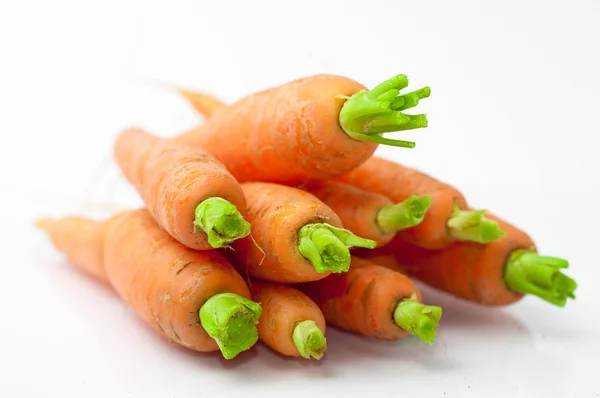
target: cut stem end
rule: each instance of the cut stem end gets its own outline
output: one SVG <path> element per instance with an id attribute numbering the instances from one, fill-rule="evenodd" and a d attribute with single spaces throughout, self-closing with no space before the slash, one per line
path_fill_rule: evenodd
<path id="1" fill-rule="evenodd" d="M 394 232 L 406 229 L 420 224 L 423 220 L 426 212 L 432 202 L 430 196 L 418 196 L 414 195 L 402 202 L 394 205 L 389 205 L 381 208 L 377 214 L 376 222 L 380 229 L 385 232 Z"/>
<path id="2" fill-rule="evenodd" d="M 515 250 L 511 255 L 505 269 L 505 282 L 510 290 L 521 293 L 535 295 L 557 306 L 561 307 L 565 306 L 568 299 L 575 299 L 574 293 L 577 287 L 577 283 L 571 278 L 561 272 L 561 269 L 565 269 L 569 266 L 568 261 L 555 257 L 541 256 L 534 252 L 525 250 Z"/>
<path id="3" fill-rule="evenodd" d="M 298 248 L 301 254 L 311 262 L 317 272 L 321 273 L 329 271 L 336 273 L 346 272 L 349 269 L 351 258 L 349 247 L 375 248 L 377 244 L 375 241 L 358 237 L 348 230 L 337 228 L 325 223 L 314 223 L 303 226 L 299 232 L 299 239 Z"/>
<path id="4" fill-rule="evenodd" d="M 314 358 L 318 360 L 322 358 L 327 347 L 326 338 L 321 330 L 313 320 L 306 320 L 305 321 L 299 322 L 294 329 L 293 334 L 293 340 L 301 356 L 307 359 Z"/>
<path id="5" fill-rule="evenodd" d="M 498 239 L 507 235 L 500 228 L 496 221 L 489 220 L 484 217 L 485 210 L 462 210 L 456 206 L 454 212 L 447 222 L 448 232 L 449 236 L 460 241 L 469 241 L 484 244 Z"/>
<path id="6" fill-rule="evenodd" d="M 209 244 L 214 248 L 219 248 L 230 243 L 235 240 L 245 237 L 250 233 L 250 225 L 242 216 L 238 210 L 233 204 L 226 200 L 218 197 L 213 197 L 205 200 L 198 205 L 195 210 L 195 214 L 194 225 L 197 230 L 201 230 L 207 234 Z"/>
<path id="7" fill-rule="evenodd" d="M 415 298 L 408 298 L 400 301 L 396 307 L 393 316 L 394 321 L 399 327 L 420 338 L 429 345 L 432 345 L 435 339 L 438 324 L 442 314 L 442 308 L 437 306 L 428 306 L 418 302 Z"/>
<path id="8" fill-rule="evenodd" d="M 252 301 L 233 293 L 220 293 L 209 298 L 199 311 L 199 318 L 202 326 L 207 333 L 216 341 L 225 359 L 230 359 L 253 346 L 257 342 L 258 338 L 257 323 L 262 313 L 262 309 L 260 305 Z"/>

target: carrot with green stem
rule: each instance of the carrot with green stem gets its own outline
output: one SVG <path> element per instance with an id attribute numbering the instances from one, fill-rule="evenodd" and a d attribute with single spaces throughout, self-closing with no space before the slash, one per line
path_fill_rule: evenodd
<path id="1" fill-rule="evenodd" d="M 427 196 L 418 197 L 414 195 L 399 203 L 395 204 L 385 196 L 377 193 L 365 191 L 345 183 L 330 180 L 310 183 L 301 187 L 316 196 L 332 209 L 340 218 L 345 227 L 360 236 L 377 242 L 378 247 L 384 246 L 395 236 L 396 232 L 413 227 L 421 223 L 428 208 L 431 204 L 431 198 Z"/>
<path id="2" fill-rule="evenodd" d="M 272 183 L 248 182 L 241 184 L 248 205 L 247 219 L 251 224 L 251 236 L 237 241 L 233 243 L 235 263 L 242 264 L 240 271 L 260 279 L 284 283 L 295 283 L 321 279 L 332 273 L 346 272 L 350 264 L 350 247 L 374 248 L 377 242 L 359 237 L 344 228 L 338 216 L 328 207 L 313 195 L 300 189 Z"/>
<path id="3" fill-rule="evenodd" d="M 261 305 L 263 311 L 258 328 L 259 339 L 274 350 L 286 356 L 321 359 L 327 347 L 325 335 L 326 325 L 324 317 L 318 306 L 307 296 L 298 290 L 290 286 L 254 280 L 249 283 L 253 300 Z"/>
<path id="4" fill-rule="evenodd" d="M 505 234 L 495 221 L 491 220 L 485 216 L 485 210 L 473 210 L 468 207 L 466 199 L 457 189 L 417 170 L 406 167 L 391 161 L 376 157 L 372 157 L 357 168 L 336 179 L 367 191 L 381 194 L 396 202 L 404 201 L 415 195 L 431 197 L 431 204 L 422 222 L 414 227 L 397 233 L 402 239 L 415 245 L 434 250 L 443 249 L 458 241 L 468 241 L 480 243 L 487 243 L 502 238 Z"/>
<path id="5" fill-rule="evenodd" d="M 558 258 L 539 255 L 531 238 L 524 232 L 510 224 L 490 215 L 506 233 L 508 237 L 482 245 L 466 242 L 460 242 L 440 251 L 429 250 L 412 245 L 397 237 L 386 246 L 371 253 L 366 251 L 359 254 L 384 266 L 400 271 L 433 287 L 461 298 L 484 305 L 495 306 L 505 306 L 519 301 L 526 295 L 533 295 L 561 307 L 566 305 L 567 299 L 575 299 L 576 282 L 561 271 L 569 266 L 568 261 Z"/>
<path id="6" fill-rule="evenodd" d="M 191 248 L 199 250 L 207 250 L 230 244 L 234 240 L 247 236 L 251 230 L 249 224 L 243 217 L 246 211 L 245 199 L 240 185 L 221 163 L 200 148 L 193 148 L 174 141 L 156 137 L 140 129 L 130 129 L 121 133 L 116 139 L 114 149 L 116 160 L 128 181 L 137 189 L 149 210 L 159 225 L 180 242 Z"/>
<path id="7" fill-rule="evenodd" d="M 370 91 L 364 86 L 348 78 L 332 75 L 316 75 L 294 81 L 250 95 L 229 106 L 218 109 L 202 125 L 178 136 L 175 140 L 205 149 L 220 160 L 240 182 L 257 181 L 297 184 L 305 181 L 326 179 L 348 172 L 369 158 L 380 144 L 411 148 L 415 143 L 385 138 L 382 133 L 427 127 L 427 118 L 424 114 L 410 115 L 403 112 L 417 105 L 420 99 L 428 97 L 430 93 L 429 87 L 401 95 L 399 91 L 409 86 L 406 75 L 398 75 L 380 84 Z"/>
<path id="8" fill-rule="evenodd" d="M 375 338 L 389 340 L 398 340 L 410 334 L 417 336 L 430 345 L 434 342 L 437 326 L 442 314 L 441 307 L 423 305 L 420 290 L 407 276 L 357 257 L 353 256 L 350 270 L 343 274 L 334 274 L 322 280 L 296 285 L 299 289 L 309 296 L 322 310 L 328 324 Z"/>
<path id="9" fill-rule="evenodd" d="M 252 301 L 249 290 L 244 280 L 224 257 L 215 251 L 195 251 L 177 242 L 159 227 L 147 211 L 143 209 L 121 213 L 102 223 L 79 217 L 68 217 L 55 220 L 44 219 L 38 222 L 38 226 L 48 233 L 55 247 L 66 255 L 75 266 L 112 286 L 124 301 L 146 322 L 170 341 L 196 351 L 207 352 L 220 350 L 225 359 L 230 359 L 254 345 L 258 339 L 257 323 L 262 311 L 260 305 Z"/>

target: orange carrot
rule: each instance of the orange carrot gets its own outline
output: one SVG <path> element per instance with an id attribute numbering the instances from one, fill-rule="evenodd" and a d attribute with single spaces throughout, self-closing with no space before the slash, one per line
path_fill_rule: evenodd
<path id="1" fill-rule="evenodd" d="M 159 225 L 180 242 L 193 249 L 204 250 L 220 247 L 248 235 L 250 228 L 248 222 L 243 219 L 246 209 L 245 199 L 239 184 L 220 162 L 199 148 L 192 148 L 177 142 L 153 136 L 139 129 L 129 129 L 120 134 L 115 143 L 115 157 L 125 176 L 139 192 L 147 207 Z"/>
<path id="2" fill-rule="evenodd" d="M 250 300 L 250 292 L 242 277 L 236 272 L 227 260 L 216 251 L 194 251 L 178 243 L 161 229 L 146 210 L 136 210 L 119 214 L 102 223 L 77 217 L 41 221 L 37 224 L 47 232 L 57 249 L 64 253 L 78 267 L 110 284 L 144 321 L 171 341 L 193 350 L 205 352 L 220 350 L 225 358 L 229 359 L 254 345 L 258 338 L 256 325 L 261 313 L 261 307 Z"/>
<path id="3" fill-rule="evenodd" d="M 241 184 L 248 205 L 247 220 L 251 223 L 252 237 L 256 242 L 252 242 L 250 237 L 234 242 L 236 263 L 244 264 L 240 271 L 261 279 L 277 282 L 292 283 L 321 279 L 332 273 L 347 271 L 350 264 L 350 254 L 348 248 L 352 246 L 374 248 L 377 242 L 361 238 L 344 229 L 339 217 L 328 207 L 310 193 L 291 187 L 271 183 L 249 182 Z"/>
<path id="4" fill-rule="evenodd" d="M 481 243 L 487 243 L 495 240 L 505 235 L 496 223 L 483 217 L 485 210 L 470 210 L 464 197 L 457 189 L 417 170 L 405 167 L 391 161 L 380 158 L 373 157 L 352 171 L 338 178 L 338 180 L 347 183 L 364 190 L 381 194 L 396 202 L 402 202 L 414 195 L 431 197 L 432 204 L 428 209 L 423 221 L 415 227 L 401 231 L 398 234 L 402 239 L 415 245 L 430 249 L 443 249 L 458 241 L 471 241 Z"/>
<path id="5" fill-rule="evenodd" d="M 574 292 L 577 286 L 574 280 L 561 273 L 561 269 L 568 267 L 568 262 L 560 258 L 541 256 L 536 253 L 533 241 L 527 234 L 510 224 L 490 215 L 489 217 L 495 219 L 506 233 L 507 237 L 482 245 L 469 242 L 459 242 L 441 251 L 428 250 L 410 244 L 397 237 L 386 246 L 371 253 L 366 251 L 358 254 L 382 265 L 403 272 L 433 287 L 470 301 L 489 306 L 503 306 L 517 302 L 526 294 L 535 295 L 557 306 L 564 306 L 568 298 L 574 298 Z"/>
<path id="6" fill-rule="evenodd" d="M 250 288 L 253 300 L 261 305 L 263 311 L 258 328 L 259 339 L 274 350 L 286 356 L 302 357 L 308 359 L 312 357 L 318 359 L 322 357 L 327 345 L 325 337 L 326 324 L 323 314 L 317 305 L 303 293 L 289 286 L 259 281 L 255 280 L 250 283 Z"/>
<path id="7" fill-rule="evenodd" d="M 395 204 L 386 197 L 377 193 L 364 191 L 351 185 L 330 180 L 311 183 L 301 188 L 313 194 L 331 208 L 340 218 L 345 228 L 349 229 L 359 236 L 376 241 L 379 247 L 384 246 L 395 236 L 396 232 L 413 227 L 422 221 L 426 211 L 432 200 L 427 196 L 420 197 L 412 196 L 402 202 Z"/>
<path id="8" fill-rule="evenodd" d="M 221 108 L 226 106 L 223 102 L 214 97 L 204 93 L 196 91 L 184 89 L 178 89 L 179 93 L 188 101 L 195 110 L 201 114 L 206 117 L 210 117 L 216 111 Z"/>
<path id="9" fill-rule="evenodd" d="M 328 323 L 347 330 L 357 332 L 369 337 L 390 340 L 399 340 L 410 333 L 419 337 L 428 344 L 432 344 L 435 338 L 436 328 L 442 312 L 440 307 L 422 305 L 421 293 L 418 288 L 408 277 L 360 258 L 353 256 L 350 270 L 343 274 L 333 274 L 324 279 L 298 285 L 299 289 L 313 299 L 322 310 Z"/>
<path id="10" fill-rule="evenodd" d="M 417 106 L 419 99 L 429 97 L 430 91 L 428 87 L 401 96 L 398 91 L 408 86 L 408 78 L 400 74 L 369 91 L 362 85 L 350 79 L 332 75 L 318 75 L 294 81 L 248 96 L 229 106 L 218 109 L 200 126 L 181 135 L 175 139 L 190 145 L 202 147 L 223 162 L 239 182 L 262 181 L 294 184 L 313 179 L 326 179 L 348 172 L 371 156 L 379 144 L 413 147 L 415 143 L 388 139 L 380 135 L 386 132 L 427 127 L 426 115 L 407 115 L 401 111 Z"/>

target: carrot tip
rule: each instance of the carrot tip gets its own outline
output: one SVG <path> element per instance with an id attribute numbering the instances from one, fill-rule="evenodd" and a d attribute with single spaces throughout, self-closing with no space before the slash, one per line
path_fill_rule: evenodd
<path id="1" fill-rule="evenodd" d="M 233 293 L 220 293 L 209 298 L 199 311 L 199 316 L 200 322 L 205 331 L 216 341 L 225 359 L 232 359 L 240 353 L 252 347 L 258 340 L 258 332 L 256 326 L 263 310 L 259 304 Z"/>
<path id="2" fill-rule="evenodd" d="M 408 86 L 408 78 L 404 75 L 398 75 L 383 82 L 370 91 L 359 91 L 346 100 L 339 114 L 339 123 L 343 130 L 352 138 L 363 141 L 369 141 L 381 144 L 402 147 L 413 148 L 416 144 L 410 141 L 392 140 L 379 136 L 387 132 L 400 131 L 428 127 L 427 117 L 423 114 L 411 115 L 401 112 L 407 109 L 417 106 L 420 99 L 429 97 L 431 92 L 429 86 L 400 96 L 400 90 Z"/>
<path id="3" fill-rule="evenodd" d="M 375 248 L 377 243 L 374 241 L 358 237 L 348 230 L 337 228 L 325 223 L 314 223 L 303 226 L 299 232 L 299 239 L 298 248 L 301 254 L 312 263 L 317 272 L 321 273 L 329 271 L 336 273 L 346 272 L 349 268 L 351 259 L 349 248 L 353 246 L 367 248 Z"/>
<path id="4" fill-rule="evenodd" d="M 402 299 L 395 308 L 393 316 L 394 321 L 399 327 L 420 338 L 429 345 L 432 345 L 435 339 L 438 324 L 442 314 L 442 308 L 437 306 L 428 306 L 418 302 L 415 298 Z"/>
<path id="5" fill-rule="evenodd" d="M 236 207 L 231 203 L 223 198 L 213 197 L 205 200 L 196 207 L 194 225 L 196 229 L 205 232 L 207 235 L 209 244 L 214 248 L 219 248 L 233 241 L 247 236 L 250 232 L 250 225 L 242 216 Z"/>
<path id="6" fill-rule="evenodd" d="M 393 232 L 403 230 L 420 224 L 423 220 L 428 209 L 432 202 L 431 197 L 427 196 L 420 196 L 413 195 L 401 203 L 393 205 L 389 205 L 382 208 L 378 211 L 376 218 L 376 223 L 382 231 L 389 232 Z"/>
<path id="7" fill-rule="evenodd" d="M 37 219 L 34 223 L 35 226 L 40 229 L 45 230 L 47 229 L 49 225 L 52 221 L 52 219 L 47 217 L 42 217 L 44 218 Z"/>
<path id="8" fill-rule="evenodd" d="M 306 320 L 305 321 L 299 322 L 294 329 L 293 334 L 293 340 L 301 356 L 307 359 L 314 358 L 318 360 L 322 358 L 327 347 L 326 338 L 321 330 L 313 320 Z"/>
<path id="9" fill-rule="evenodd" d="M 535 295 L 559 307 L 564 307 L 569 298 L 575 299 L 575 291 L 577 287 L 576 281 L 564 274 L 559 270 L 568 268 L 569 264 L 566 260 L 554 257 L 545 256 L 541 256 L 532 251 L 524 250 L 515 250 L 511 255 L 505 269 L 505 281 L 510 290 L 521 293 Z"/>
<path id="10" fill-rule="evenodd" d="M 507 235 L 500 229 L 496 221 L 489 220 L 484 217 L 486 210 L 474 210 L 470 211 L 462 210 L 455 205 L 454 212 L 447 222 L 448 232 L 451 237 L 460 241 L 469 241 L 484 244 L 498 239 Z"/>

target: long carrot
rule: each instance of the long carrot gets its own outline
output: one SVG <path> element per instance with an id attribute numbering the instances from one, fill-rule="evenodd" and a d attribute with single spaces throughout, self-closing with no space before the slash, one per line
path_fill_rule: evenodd
<path id="1" fill-rule="evenodd" d="M 384 138 L 381 133 L 427 127 L 426 115 L 408 115 L 402 112 L 417 105 L 419 100 L 430 95 L 429 87 L 399 96 L 399 91 L 408 86 L 407 76 L 399 75 L 382 83 L 369 92 L 364 86 L 348 78 L 332 75 L 317 75 L 294 81 L 248 96 L 229 106 L 219 109 L 200 126 L 180 135 L 175 139 L 191 145 L 202 147 L 222 161 L 239 181 L 263 181 L 293 184 L 315 179 L 326 179 L 348 172 L 371 156 L 379 144 L 413 147 L 415 143 Z"/>
<path id="2" fill-rule="evenodd" d="M 349 246 L 372 248 L 376 246 L 376 242 L 358 237 L 344 228 L 339 218 L 332 210 L 310 193 L 291 187 L 271 183 L 249 182 L 241 184 L 248 206 L 247 219 L 251 224 L 251 236 L 234 242 L 236 263 L 244 264 L 240 271 L 264 280 L 285 283 L 303 282 L 321 279 L 332 273 L 345 272 L 350 264 Z"/>
<path id="3" fill-rule="evenodd" d="M 421 294 L 417 286 L 406 276 L 357 257 L 353 256 L 350 270 L 343 274 L 333 274 L 322 280 L 297 285 L 297 287 L 317 303 L 322 310 L 328 323 L 347 330 L 357 332 L 369 337 L 390 340 L 397 340 L 411 334 L 419 337 L 428 344 L 432 344 L 435 338 L 437 325 L 442 313 L 441 307 L 423 305 Z"/>
<path id="4" fill-rule="evenodd" d="M 320 309 L 311 299 L 301 292 L 289 286 L 254 280 L 249 284 L 253 300 L 261 305 L 263 312 L 258 327 L 259 339 L 274 350 L 286 356 L 321 359 L 327 346 L 325 337 L 326 325 L 324 317 Z"/>
<path id="5" fill-rule="evenodd" d="M 504 232 L 499 229 L 497 223 L 484 217 L 485 210 L 470 210 L 464 197 L 457 189 L 415 169 L 408 168 L 391 161 L 376 157 L 372 157 L 363 164 L 337 179 L 364 190 L 381 194 L 396 202 L 405 201 L 413 195 L 430 196 L 432 201 L 422 222 L 415 227 L 401 231 L 398 234 L 402 239 L 415 245 L 430 249 L 443 249 L 458 241 L 471 241 L 481 243 L 491 242 L 504 236 Z"/>
<path id="6" fill-rule="evenodd" d="M 139 192 L 147 207 L 159 225 L 180 242 L 193 249 L 204 250 L 220 247 L 249 234 L 250 230 L 249 223 L 242 218 L 246 211 L 246 202 L 240 185 L 220 162 L 199 148 L 192 148 L 174 141 L 156 137 L 140 129 L 130 129 L 121 133 L 116 139 L 114 149 L 115 157 L 124 175 Z"/>
<path id="7" fill-rule="evenodd" d="M 527 234 L 510 224 L 490 215 L 489 217 L 495 219 L 506 233 L 508 237 L 483 245 L 466 242 L 457 243 L 441 251 L 428 250 L 415 246 L 396 238 L 386 246 L 371 253 L 366 251 L 359 254 L 384 266 L 401 271 L 431 286 L 461 298 L 484 305 L 495 306 L 503 306 L 517 302 L 526 294 L 537 296 L 557 306 L 564 306 L 569 298 L 573 298 L 577 285 L 575 281 L 562 273 L 561 269 L 567 268 L 569 264 L 565 259 L 537 255 L 534 243 Z"/>
<path id="8" fill-rule="evenodd" d="M 379 247 L 384 246 L 395 236 L 396 232 L 413 227 L 421 223 L 427 210 L 431 203 L 431 198 L 427 196 L 418 197 L 414 195 L 399 203 L 395 204 L 385 196 L 377 193 L 365 191 L 348 184 L 332 180 L 309 183 L 301 188 L 313 194 L 331 208 L 340 218 L 345 228 L 362 237 L 376 241 Z"/>
<path id="9" fill-rule="evenodd" d="M 144 321 L 171 341 L 193 350 L 205 352 L 221 350 L 223 356 L 228 359 L 253 346 L 258 338 L 256 325 L 261 314 L 261 307 L 250 300 L 250 293 L 246 283 L 225 258 L 215 251 L 194 251 L 178 243 L 160 228 L 146 210 L 136 210 L 119 214 L 102 223 L 78 217 L 70 217 L 54 220 L 42 220 L 37 224 L 47 232 L 56 248 L 62 252 L 78 267 L 111 285 Z"/>

